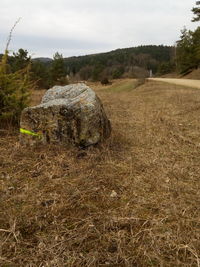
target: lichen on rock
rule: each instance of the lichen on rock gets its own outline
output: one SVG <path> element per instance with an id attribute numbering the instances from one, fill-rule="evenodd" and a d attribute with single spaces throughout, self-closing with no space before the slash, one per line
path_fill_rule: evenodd
<path id="1" fill-rule="evenodd" d="M 85 147 L 99 143 L 110 136 L 111 130 L 110 122 L 107 117 L 102 104 L 100 100 L 93 90 L 83 83 L 64 86 L 56 86 L 48 90 L 43 97 L 40 105 L 27 108 L 22 112 L 20 126 L 21 128 L 32 132 L 38 135 L 32 135 L 21 133 L 20 138 L 21 143 L 32 144 L 40 142 L 43 143 L 59 143 L 70 144 Z"/>

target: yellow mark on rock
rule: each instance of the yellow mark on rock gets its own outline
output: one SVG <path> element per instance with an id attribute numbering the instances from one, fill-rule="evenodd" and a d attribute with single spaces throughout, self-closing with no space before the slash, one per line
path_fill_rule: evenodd
<path id="1" fill-rule="evenodd" d="M 26 134 L 40 138 L 42 138 L 42 135 L 38 133 L 36 133 L 32 131 L 27 130 L 22 128 L 20 128 L 20 133 L 25 134 Z"/>

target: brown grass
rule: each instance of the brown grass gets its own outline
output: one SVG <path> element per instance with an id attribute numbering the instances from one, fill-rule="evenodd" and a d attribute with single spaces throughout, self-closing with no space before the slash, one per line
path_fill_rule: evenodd
<path id="1" fill-rule="evenodd" d="M 146 84 L 131 91 L 124 91 L 116 92 L 108 87 L 94 87 L 104 104 L 106 110 L 111 120 L 113 131 L 112 136 L 105 144 L 82 151 L 77 148 L 57 147 L 51 145 L 47 147 L 32 147 L 27 148 L 18 146 L 18 133 L 1 132 L 0 143 L 1 148 L 0 157 L 0 266 L 6 267 L 17 266 L 44 267 L 107 266 L 200 266 L 200 118 L 200 90 L 186 88 L 160 83 L 147 82 Z"/>
<path id="2" fill-rule="evenodd" d="M 192 72 L 185 76 L 183 77 L 185 78 L 192 79 L 196 79 L 200 80 L 200 68 L 193 70 Z"/>

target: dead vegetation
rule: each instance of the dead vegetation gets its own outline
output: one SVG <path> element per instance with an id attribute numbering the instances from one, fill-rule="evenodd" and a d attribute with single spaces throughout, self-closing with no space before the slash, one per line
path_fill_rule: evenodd
<path id="1" fill-rule="evenodd" d="M 160 83 L 147 82 L 146 84 L 132 90 L 118 91 L 110 90 L 109 86 L 103 87 L 99 86 L 95 87 L 104 104 L 106 110 L 111 120 L 113 129 L 112 137 L 105 144 L 85 150 L 51 146 L 45 147 L 20 147 L 18 143 L 18 133 L 4 131 L 0 131 L 0 201 L 1 205 L 0 214 L 0 266 L 6 267 L 21 266 L 39 267 L 92 266 L 200 266 L 200 137 L 200 90 L 186 88 Z"/>
<path id="2" fill-rule="evenodd" d="M 200 69 L 198 69 L 200 68 L 196 69 L 191 72 L 185 76 L 183 77 L 186 78 L 191 79 L 195 79 L 199 80 L 200 78 Z"/>

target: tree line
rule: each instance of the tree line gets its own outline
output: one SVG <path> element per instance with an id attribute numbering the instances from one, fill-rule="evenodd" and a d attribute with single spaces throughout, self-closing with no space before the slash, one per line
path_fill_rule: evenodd
<path id="1" fill-rule="evenodd" d="M 27 50 L 19 49 L 18 52 L 8 56 L 8 62 L 10 66 L 10 71 L 13 72 L 19 70 L 29 63 L 31 66 L 31 76 L 33 80 L 37 81 L 37 88 L 48 88 L 56 84 L 65 84 L 69 81 L 87 80 L 96 81 L 101 81 L 106 78 L 109 79 L 116 79 L 125 77 L 134 78 L 143 78 L 148 77 L 150 69 L 155 74 L 165 74 L 174 67 L 174 47 L 170 46 L 162 46 L 151 45 L 149 46 L 142 46 L 129 48 L 119 49 L 109 52 L 83 56 L 65 58 L 57 52 L 53 57 L 53 60 L 46 58 L 31 59 Z"/>
<path id="2" fill-rule="evenodd" d="M 125 77 L 135 78 L 146 77 L 149 75 L 149 70 L 153 70 L 154 75 L 162 70 L 161 67 L 163 63 L 170 64 L 173 60 L 174 55 L 174 51 L 173 47 L 160 45 L 160 46 L 151 45 L 149 46 L 141 46 L 129 48 L 119 49 L 110 52 L 91 55 L 75 57 L 65 59 L 65 63 L 67 67 L 67 70 L 70 76 L 76 75 L 77 79 L 98 81 L 106 77 L 110 79 L 115 79 Z"/>

